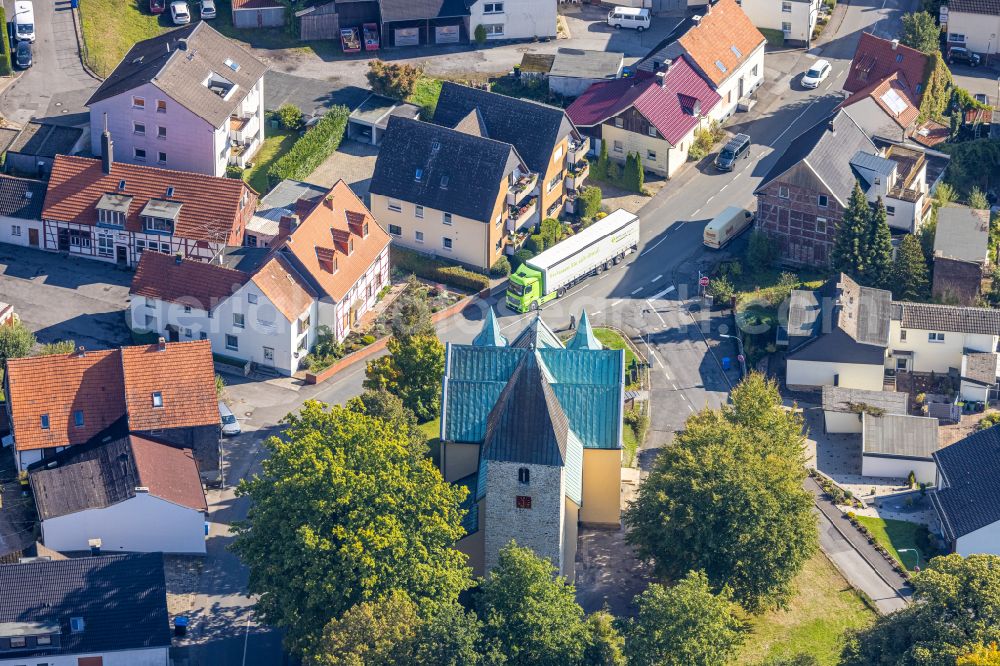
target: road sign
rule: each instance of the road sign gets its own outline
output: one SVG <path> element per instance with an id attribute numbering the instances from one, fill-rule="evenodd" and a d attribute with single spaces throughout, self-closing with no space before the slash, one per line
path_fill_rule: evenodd
<path id="1" fill-rule="evenodd" d="M 744 363 L 745 359 L 744 355 L 741 354 L 737 356 L 738 361 L 742 363 L 743 361 Z"/>
<path id="2" fill-rule="evenodd" d="M 699 285 L 703 287 L 705 287 L 709 285 L 709 277 L 705 276 L 704 276 L 699 279 Z"/>

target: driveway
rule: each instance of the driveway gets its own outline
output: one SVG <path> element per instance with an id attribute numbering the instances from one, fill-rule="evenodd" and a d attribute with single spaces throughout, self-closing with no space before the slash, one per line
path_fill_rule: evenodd
<path id="1" fill-rule="evenodd" d="M 334 153 L 328 158 L 307 178 L 308 182 L 325 187 L 331 187 L 341 179 L 345 181 L 356 195 L 367 203 L 370 183 L 374 171 L 378 150 L 375 146 L 346 138 Z"/>
<path id="2" fill-rule="evenodd" d="M 33 331 L 40 342 L 46 343 L 70 339 L 89 349 L 104 349 L 131 343 L 131 336 L 126 324 L 126 311 L 132 274 L 99 261 L 65 257 L 59 254 L 0 244 L 0 299 L 13 305 L 24 324 Z"/>
<path id="3" fill-rule="evenodd" d="M 971 68 L 963 65 L 954 64 L 949 66 L 956 84 L 968 90 L 971 94 L 982 93 L 987 95 L 992 105 L 1000 107 L 1000 70 L 984 67 Z"/>
<path id="4" fill-rule="evenodd" d="M 0 115 L 12 122 L 22 125 L 32 118 L 46 118 L 62 124 L 77 125 L 87 121 L 85 102 L 100 83 L 84 70 L 80 60 L 70 0 L 34 0 L 36 41 L 33 47 L 34 64 L 30 69 L 20 74 L 18 80 L 6 90 L 0 100 Z M 14 17 L 14 0 L 4 0 L 7 17 Z"/>

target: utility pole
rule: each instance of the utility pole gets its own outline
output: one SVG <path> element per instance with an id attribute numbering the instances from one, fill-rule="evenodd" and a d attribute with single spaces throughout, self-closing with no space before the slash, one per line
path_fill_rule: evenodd
<path id="1" fill-rule="evenodd" d="M 741 373 L 741 379 L 746 377 L 746 367 L 744 350 L 742 341 L 740 337 L 735 335 L 720 334 L 720 337 L 725 338 L 730 338 L 736 340 L 738 347 L 738 359 L 740 363 Z"/>

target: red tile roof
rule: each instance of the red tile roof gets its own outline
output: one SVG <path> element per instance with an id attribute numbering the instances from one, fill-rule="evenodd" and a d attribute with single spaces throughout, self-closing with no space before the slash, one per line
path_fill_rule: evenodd
<path id="1" fill-rule="evenodd" d="M 285 6 L 275 0 L 234 0 L 232 3 L 232 10 L 244 10 L 270 8 L 282 8 Z"/>
<path id="2" fill-rule="evenodd" d="M 16 450 L 21 451 L 84 443 L 128 413 L 128 428 L 133 431 L 219 424 L 211 349 L 208 340 L 182 343 L 167 343 L 166 351 L 153 353 L 159 346 L 154 345 L 27 358 L 9 359 L 6 376 Z M 162 391 L 164 408 L 151 408 L 152 391 Z M 82 412 L 83 426 L 76 426 L 76 412 Z M 42 428 L 42 415 L 47 416 L 49 428 Z"/>
<path id="3" fill-rule="evenodd" d="M 211 346 L 208 340 L 165 344 L 163 348 L 156 344 L 121 348 L 121 353 L 129 431 L 139 431 L 219 424 L 220 419 Z M 154 407 L 152 398 L 154 392 L 161 393 L 162 407 Z"/>
<path id="4" fill-rule="evenodd" d="M 315 292 L 289 264 L 288 260 L 277 253 L 257 271 L 253 277 L 253 282 L 284 317 L 292 323 L 308 309 L 316 296 Z"/>
<path id="5" fill-rule="evenodd" d="M 14 359 L 8 359 L 6 377 L 16 449 L 20 451 L 83 443 L 113 423 L 124 415 L 124 394 L 120 356 L 117 350 L 86 351 L 82 356 L 76 353 Z M 82 411 L 84 423 L 81 427 L 76 426 L 74 414 Z M 47 417 L 49 425 L 47 429 L 42 427 L 42 415 Z"/>
<path id="6" fill-rule="evenodd" d="M 96 206 L 103 194 L 122 194 L 132 197 L 126 218 L 125 229 L 135 232 L 142 231 L 140 213 L 151 199 L 167 200 L 181 204 L 174 234 L 179 237 L 200 241 L 221 242 L 231 245 L 241 245 L 244 224 L 256 207 L 257 194 L 241 180 L 116 162 L 112 164 L 111 174 L 104 174 L 101 160 L 74 156 L 58 155 L 54 159 L 42 213 L 42 219 L 94 226 L 97 222 Z M 167 187 L 173 187 L 172 197 L 167 197 Z M 126 183 L 124 189 L 118 189 L 122 180 Z"/>
<path id="7" fill-rule="evenodd" d="M 635 77 L 595 83 L 567 108 L 567 114 L 576 125 L 586 127 L 599 124 L 629 108 L 633 107 L 655 126 L 668 142 L 675 146 L 700 120 L 693 112 L 692 106 L 695 99 L 700 103 L 700 115 L 705 116 L 720 101 L 720 97 L 682 57 L 672 63 L 661 80 L 642 71 Z"/>
<path id="8" fill-rule="evenodd" d="M 912 95 L 918 108 L 922 96 L 927 64 L 927 56 L 919 51 L 890 40 L 883 39 L 869 33 L 862 33 L 843 88 L 847 92 L 856 93 L 870 86 L 879 84 L 892 74 L 898 72 L 901 76 L 901 82 L 912 91 Z"/>
<path id="9" fill-rule="evenodd" d="M 177 257 L 157 252 L 148 251 L 143 253 L 131 285 L 130 294 L 152 299 L 191 306 L 204 310 L 210 309 L 227 298 L 251 277 L 244 272 L 195 260 L 183 259 L 178 262 Z"/>
<path id="10" fill-rule="evenodd" d="M 376 221 L 370 212 L 344 181 L 340 179 L 279 247 L 278 251 L 290 253 L 325 293 L 336 302 L 342 300 L 389 244 L 391 239 Z M 336 264 L 336 271 L 332 273 L 321 265 L 320 250 L 328 257 L 332 251 Z M 368 224 L 368 234 L 365 238 L 358 234 L 364 225 Z M 348 253 L 349 240 L 353 240 L 353 251 Z"/>
<path id="11" fill-rule="evenodd" d="M 928 147 L 933 147 L 950 139 L 950 128 L 933 120 L 929 120 L 918 127 L 911 137 L 914 141 Z"/>
<path id="12" fill-rule="evenodd" d="M 148 488 L 151 494 L 179 505 L 207 512 L 207 504 L 197 464 L 191 448 L 181 448 L 132 434 L 129 438 L 135 466 L 141 485 Z"/>
<path id="13" fill-rule="evenodd" d="M 846 107 L 869 97 L 891 118 L 902 128 L 907 128 L 914 122 L 919 114 L 919 97 L 899 72 L 894 72 L 887 77 L 868 86 L 849 96 L 839 107 Z M 890 91 L 894 92 L 902 106 L 893 107 Z"/>
<path id="14" fill-rule="evenodd" d="M 678 41 L 685 51 L 716 87 L 734 73 L 750 56 L 753 52 L 764 44 L 765 38 L 734 0 L 719 0 L 715 5 L 709 4 L 699 23 L 687 31 Z M 721 62 L 726 71 L 718 68 L 717 62 Z"/>

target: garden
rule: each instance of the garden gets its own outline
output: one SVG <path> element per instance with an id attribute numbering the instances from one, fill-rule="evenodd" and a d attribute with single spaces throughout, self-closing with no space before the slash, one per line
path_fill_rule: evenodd
<path id="1" fill-rule="evenodd" d="M 906 521 L 857 515 L 852 522 L 863 528 L 863 533 L 870 537 L 900 565 L 910 572 L 925 568 L 929 559 L 941 553 L 933 546 L 929 532 L 926 526 Z"/>

